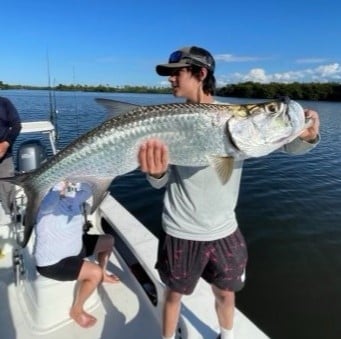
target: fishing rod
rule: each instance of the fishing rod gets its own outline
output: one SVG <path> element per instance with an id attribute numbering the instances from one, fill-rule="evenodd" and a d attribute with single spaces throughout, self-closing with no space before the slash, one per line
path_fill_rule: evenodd
<path id="1" fill-rule="evenodd" d="M 79 108 L 77 96 L 76 83 L 76 76 L 75 71 L 75 67 L 74 65 L 72 69 L 73 73 L 73 90 L 75 106 L 76 123 L 76 127 L 77 135 L 81 134 L 80 133 L 79 118 Z"/>
<path id="2" fill-rule="evenodd" d="M 58 130 L 58 126 L 57 115 L 58 111 L 56 107 L 56 99 L 55 92 L 51 85 L 50 66 L 48 50 L 47 53 L 47 69 L 48 79 L 49 99 L 49 105 L 50 109 L 49 110 L 50 114 L 50 118 L 49 118 L 51 122 L 55 128 L 55 137 L 56 143 L 58 146 L 59 135 Z M 55 79 L 54 81 L 54 87 L 55 85 Z"/>

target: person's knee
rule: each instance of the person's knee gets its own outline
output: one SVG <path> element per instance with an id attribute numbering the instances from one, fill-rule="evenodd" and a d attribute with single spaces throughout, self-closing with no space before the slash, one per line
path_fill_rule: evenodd
<path id="1" fill-rule="evenodd" d="M 85 265 L 87 266 L 83 267 L 83 272 L 81 272 L 80 280 L 84 280 L 82 279 L 86 280 L 91 281 L 93 282 L 91 283 L 98 284 L 102 281 L 103 277 L 103 271 L 99 265 L 94 263 L 88 263 L 91 265 Z"/>
<path id="2" fill-rule="evenodd" d="M 178 292 L 167 289 L 165 293 L 165 298 L 167 302 L 172 302 L 170 303 L 176 302 L 180 302 L 181 298 L 182 298 L 182 294 Z"/>
<path id="3" fill-rule="evenodd" d="M 93 269 L 93 276 L 94 282 L 95 280 L 97 284 L 101 282 L 103 278 L 103 271 L 100 266 L 96 264 L 96 265 Z"/>
<path id="4" fill-rule="evenodd" d="M 233 291 L 225 290 L 218 289 L 217 287 L 214 287 L 212 288 L 217 302 L 221 304 L 234 304 L 235 294 Z"/>

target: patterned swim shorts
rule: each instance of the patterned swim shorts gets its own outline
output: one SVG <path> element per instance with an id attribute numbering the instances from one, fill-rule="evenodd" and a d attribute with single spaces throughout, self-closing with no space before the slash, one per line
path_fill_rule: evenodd
<path id="1" fill-rule="evenodd" d="M 182 294 L 191 294 L 193 291 L 200 277 L 201 277 L 209 283 L 223 290 L 238 291 L 244 286 L 245 274 L 245 269 L 248 255 L 245 240 L 238 228 L 234 233 L 224 238 L 212 241 L 195 241 L 176 238 L 164 233 L 160 237 L 158 253 L 158 259 L 156 264 L 161 280 L 172 290 Z"/>

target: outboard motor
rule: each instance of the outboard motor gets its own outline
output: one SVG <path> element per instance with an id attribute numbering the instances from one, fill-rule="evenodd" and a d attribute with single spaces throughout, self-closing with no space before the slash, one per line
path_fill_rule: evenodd
<path id="1" fill-rule="evenodd" d="M 19 172 L 28 172 L 37 168 L 45 161 L 47 157 L 47 153 L 45 148 L 39 140 L 33 140 L 22 143 L 18 149 L 17 158 L 17 166 Z"/>

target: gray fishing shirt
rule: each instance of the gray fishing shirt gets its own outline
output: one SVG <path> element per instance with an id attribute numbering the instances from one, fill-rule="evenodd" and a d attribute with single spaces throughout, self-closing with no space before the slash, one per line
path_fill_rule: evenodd
<path id="1" fill-rule="evenodd" d="M 165 232 L 172 236 L 183 239 L 199 241 L 210 241 L 220 239 L 233 233 L 238 226 L 235 211 L 238 198 L 242 172 L 243 161 L 235 161 L 233 171 L 231 176 L 227 183 L 222 184 L 218 176 L 213 167 L 187 167 L 170 165 L 165 175 L 161 178 L 157 179 L 147 175 L 147 179 L 153 187 L 158 189 L 166 185 L 162 218 L 162 225 Z M 313 144 L 305 142 L 298 138 L 289 143 L 280 150 L 290 154 L 304 154 L 316 146 L 320 138 Z"/>
<path id="2" fill-rule="evenodd" d="M 237 226 L 236 216 L 234 212 L 238 198 L 242 169 L 243 161 L 235 161 L 232 174 L 228 182 L 223 185 L 213 167 L 187 167 L 171 165 L 166 173 L 161 179 L 157 179 L 147 176 L 149 181 L 153 187 L 160 188 L 167 184 L 164 200 L 164 204 L 162 221 L 164 230 L 166 233 L 178 238 L 193 240 L 209 241 L 219 239 L 228 236 L 236 230 Z"/>

